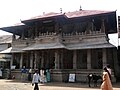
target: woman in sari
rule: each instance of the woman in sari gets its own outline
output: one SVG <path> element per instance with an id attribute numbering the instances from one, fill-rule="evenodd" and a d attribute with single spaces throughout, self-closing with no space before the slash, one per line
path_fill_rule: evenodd
<path id="1" fill-rule="evenodd" d="M 101 86 L 101 89 L 104 90 L 113 90 L 110 78 L 110 74 L 106 67 L 104 69 L 103 75 L 102 79 L 103 77 L 103 82 Z"/>

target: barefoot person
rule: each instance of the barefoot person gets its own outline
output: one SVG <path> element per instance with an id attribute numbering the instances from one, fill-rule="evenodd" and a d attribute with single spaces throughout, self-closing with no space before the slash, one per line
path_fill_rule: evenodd
<path id="1" fill-rule="evenodd" d="M 104 90 L 113 90 L 110 78 L 110 74 L 106 67 L 105 66 L 103 73 L 103 82 L 101 86 L 101 89 Z"/>

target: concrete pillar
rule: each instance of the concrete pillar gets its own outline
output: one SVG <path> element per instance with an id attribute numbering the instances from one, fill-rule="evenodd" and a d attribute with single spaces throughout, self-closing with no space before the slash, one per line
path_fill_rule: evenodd
<path id="1" fill-rule="evenodd" d="M 77 51 L 75 49 L 73 52 L 73 69 L 77 69 Z"/>
<path id="2" fill-rule="evenodd" d="M 59 69 L 60 68 L 59 61 L 59 52 L 57 50 L 55 53 L 55 69 Z"/>
<path id="3" fill-rule="evenodd" d="M 20 64 L 20 68 L 24 67 L 23 66 L 23 53 L 21 53 Z"/>
<path id="4" fill-rule="evenodd" d="M 103 48 L 102 51 L 103 56 L 102 54 L 103 58 L 102 56 L 103 63 L 103 67 L 106 66 L 107 62 L 107 57 L 106 52 L 106 48 Z"/>
<path id="5" fill-rule="evenodd" d="M 30 66 L 32 70 L 33 68 L 33 52 L 31 52 L 30 59 Z"/>
<path id="6" fill-rule="evenodd" d="M 87 69 L 91 69 L 91 50 L 89 48 L 87 51 Z"/>

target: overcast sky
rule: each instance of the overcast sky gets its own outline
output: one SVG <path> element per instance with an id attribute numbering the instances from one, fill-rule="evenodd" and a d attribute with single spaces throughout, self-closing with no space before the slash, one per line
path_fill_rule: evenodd
<path id="1" fill-rule="evenodd" d="M 12 26 L 11 25 L 21 22 L 19 21 L 22 20 L 36 16 L 41 15 L 42 15 L 44 11 L 45 13 L 54 12 L 58 12 L 58 13 L 60 12 L 60 8 L 62 8 L 63 12 L 66 12 L 79 10 L 81 4 L 82 9 L 85 10 L 109 10 L 116 11 L 117 9 L 117 15 L 120 15 L 120 5 L 119 0 L 0 0 L 0 27 Z"/>

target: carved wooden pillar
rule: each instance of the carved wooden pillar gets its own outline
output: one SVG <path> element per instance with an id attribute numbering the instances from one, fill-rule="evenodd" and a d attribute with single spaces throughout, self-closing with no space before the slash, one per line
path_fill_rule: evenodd
<path id="1" fill-rule="evenodd" d="M 77 69 L 77 51 L 75 49 L 73 52 L 73 69 Z"/>
<path id="2" fill-rule="evenodd" d="M 21 39 L 24 39 L 25 38 L 24 34 L 24 30 L 23 29 Z"/>
<path id="3" fill-rule="evenodd" d="M 35 25 L 35 37 L 37 37 L 39 35 L 37 26 L 37 22 Z"/>
<path id="4" fill-rule="evenodd" d="M 34 36 L 34 28 L 31 28 L 31 37 L 33 40 Z"/>
<path id="5" fill-rule="evenodd" d="M 101 32 L 105 32 L 105 25 L 104 18 L 102 18 L 101 30 Z"/>
<path id="6" fill-rule="evenodd" d="M 102 57 L 103 63 L 103 67 L 106 66 L 107 62 L 107 57 L 106 48 L 104 48 L 102 49 L 103 53 L 103 59 Z"/>
<path id="7" fill-rule="evenodd" d="M 20 68 L 24 67 L 23 66 L 23 53 L 21 53 L 20 64 Z"/>
<path id="8" fill-rule="evenodd" d="M 87 51 L 87 69 L 91 69 L 91 50 L 89 48 Z"/>
<path id="9" fill-rule="evenodd" d="M 94 25 L 93 22 L 94 24 L 94 19 L 92 19 L 91 26 L 92 31 L 94 31 Z"/>

